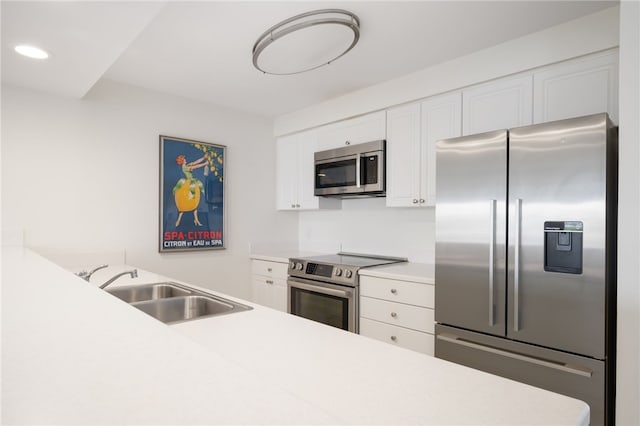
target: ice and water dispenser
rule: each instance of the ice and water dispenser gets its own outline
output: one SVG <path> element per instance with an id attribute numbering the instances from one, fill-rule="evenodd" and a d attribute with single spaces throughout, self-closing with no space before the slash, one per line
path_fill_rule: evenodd
<path id="1" fill-rule="evenodd" d="M 573 274 L 581 274 L 583 265 L 583 222 L 579 221 L 546 221 L 544 224 L 545 242 L 544 247 L 544 270 L 548 272 L 555 272 Z"/>

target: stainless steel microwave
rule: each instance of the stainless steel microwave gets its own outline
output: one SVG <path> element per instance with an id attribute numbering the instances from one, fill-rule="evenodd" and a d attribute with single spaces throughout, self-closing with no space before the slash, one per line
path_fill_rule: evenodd
<path id="1" fill-rule="evenodd" d="M 314 153 L 315 175 L 315 186 L 314 195 L 319 196 L 352 197 L 363 196 L 385 196 L 385 139 L 370 142 L 346 146 L 334 149 Z"/>

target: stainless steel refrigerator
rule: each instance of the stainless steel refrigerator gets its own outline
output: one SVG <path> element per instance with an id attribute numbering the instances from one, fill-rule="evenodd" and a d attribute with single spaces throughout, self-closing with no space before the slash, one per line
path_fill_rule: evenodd
<path id="1" fill-rule="evenodd" d="M 617 132 L 606 113 L 444 140 L 437 142 L 437 172 L 435 298 L 436 337 L 435 353 L 438 357 L 580 399 L 590 404 L 591 424 L 613 424 L 615 360 L 617 168 Z"/>

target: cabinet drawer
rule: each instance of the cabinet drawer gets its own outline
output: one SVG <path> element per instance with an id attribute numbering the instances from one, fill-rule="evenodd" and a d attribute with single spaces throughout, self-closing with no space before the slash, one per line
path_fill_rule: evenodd
<path id="1" fill-rule="evenodd" d="M 365 276 L 360 276 L 360 294 L 364 296 L 392 301 L 430 308 L 434 309 L 434 286 L 427 284 Z"/>
<path id="2" fill-rule="evenodd" d="M 434 335 L 427 333 L 408 329 L 372 320 L 365 318 L 361 318 L 360 323 L 360 334 L 371 338 L 423 353 L 433 356 L 434 352 Z"/>
<path id="3" fill-rule="evenodd" d="M 360 297 L 360 316 L 366 318 L 416 330 L 430 333 L 434 333 L 434 310 L 426 308 L 398 303 L 367 297 Z"/>
<path id="4" fill-rule="evenodd" d="M 288 272 L 288 263 L 284 263 L 274 262 L 259 260 L 252 260 L 252 273 L 254 274 L 277 278 L 286 279 Z"/>
<path id="5" fill-rule="evenodd" d="M 252 301 L 255 303 L 285 312 L 287 311 L 287 284 L 285 279 L 269 277 L 254 274 L 252 277 Z"/>

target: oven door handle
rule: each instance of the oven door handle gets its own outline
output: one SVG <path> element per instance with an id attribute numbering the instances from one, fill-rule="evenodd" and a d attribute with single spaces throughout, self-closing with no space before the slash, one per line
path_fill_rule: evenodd
<path id="1" fill-rule="evenodd" d="M 328 288 L 324 286 L 317 284 L 312 281 L 306 281 L 290 279 L 286 282 L 292 287 L 324 294 L 331 295 L 339 297 L 351 297 L 352 292 L 348 290 L 341 290 L 332 288 Z"/>

